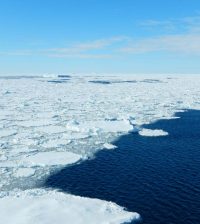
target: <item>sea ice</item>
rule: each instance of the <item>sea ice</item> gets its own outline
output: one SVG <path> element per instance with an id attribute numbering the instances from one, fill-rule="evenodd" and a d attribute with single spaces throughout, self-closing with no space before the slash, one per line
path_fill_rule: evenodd
<path id="1" fill-rule="evenodd" d="M 39 189 L 33 189 L 35 190 L 17 191 L 11 192 L 2 198 L 0 200 L 0 215 L 2 223 L 13 224 L 64 224 L 68 223 L 85 224 L 100 224 L 107 223 L 118 224 L 126 222 L 134 221 L 138 221 L 140 217 L 138 213 L 130 212 L 126 211 L 121 207 L 111 202 L 101 201 L 103 200 L 85 198 L 62 193 L 61 192 L 51 191 Z M 5 193 L 1 192 L 0 197 Z"/>
<path id="2" fill-rule="evenodd" d="M 62 165 L 66 165 L 74 163 L 80 160 L 81 158 L 81 156 L 77 154 L 69 152 L 50 151 L 48 152 L 40 152 L 33 155 L 30 155 L 25 157 L 21 159 L 19 163 L 22 165 L 29 166 L 27 167 L 36 166 L 47 166 Z"/>
<path id="3" fill-rule="evenodd" d="M 52 151 L 48 151 L 46 152 L 37 152 L 33 154 L 30 154 L 30 152 L 27 156 L 26 154 L 16 157 L 15 156 L 8 160 L 0 162 L 0 167 L 4 167 L 2 168 L 9 167 L 29 167 L 44 166 L 42 167 L 49 166 L 56 166 L 61 165 L 59 166 L 68 165 L 74 163 L 75 163 L 81 159 L 82 159 L 82 156 L 71 152 L 66 152 Z"/>
<path id="4" fill-rule="evenodd" d="M 50 148 L 54 147 L 55 149 L 55 147 L 68 145 L 71 141 L 72 140 L 68 140 L 66 139 L 61 138 L 59 139 L 51 139 L 43 144 L 42 145 L 43 147 Z"/>
<path id="5" fill-rule="evenodd" d="M 66 206 L 60 206 L 60 198 L 65 198 L 63 194 L 49 192 L 37 193 L 32 191 L 18 192 L 19 197 L 14 196 L 10 191 L 13 181 L 16 188 L 24 189 L 22 179 L 27 178 L 36 181 L 47 176 L 51 170 L 58 169 L 66 165 L 71 164 L 92 155 L 100 149 L 106 148 L 110 149 L 115 148 L 111 143 L 122 135 L 132 132 L 137 132 L 141 135 L 148 136 L 164 136 L 169 134 L 163 130 L 142 129 L 142 125 L 151 123 L 157 120 L 174 118 L 175 112 L 185 109 L 200 109 L 200 78 L 192 76 L 174 76 L 169 79 L 167 75 L 156 77 L 152 75 L 144 76 L 124 75 L 118 76 L 105 74 L 103 78 L 96 74 L 82 75 L 72 75 L 67 85 L 56 85 L 46 81 L 53 79 L 59 79 L 57 75 L 34 77 L 28 79 L 24 77 L 14 79 L 4 77 L 0 79 L 0 170 L 1 174 L 0 189 L 6 190 L 5 195 L 10 195 L 5 198 L 0 199 L 0 215 L 2 223 L 14 224 L 21 223 L 36 223 L 41 201 L 47 209 L 38 223 L 46 223 L 42 218 L 46 218 L 48 224 L 50 220 L 57 220 L 53 223 L 63 223 L 59 219 L 66 207 L 70 207 L 69 212 L 69 217 L 81 217 L 85 223 L 89 223 L 87 216 L 96 217 L 95 222 L 112 223 L 120 223 L 129 220 L 121 216 L 122 212 L 121 208 L 113 213 L 112 206 L 105 210 L 114 214 L 111 219 L 101 213 L 101 206 L 92 208 L 93 202 L 89 199 L 83 199 L 88 203 L 82 203 L 82 199 L 76 198 L 73 211 L 70 206 L 71 201 L 64 199 Z M 88 81 L 93 80 L 107 80 L 111 85 L 98 85 Z M 59 212 L 51 212 L 52 206 L 48 207 L 49 198 Z M 17 205 L 22 213 L 15 213 Z M 131 214 L 123 211 L 123 215 Z M 31 204 L 28 205 L 31 200 L 35 203 Z M 22 209 L 25 204 L 27 210 Z M 9 212 L 16 215 L 10 216 Z M 30 185 L 26 182 L 26 188 Z M 3 209 L 7 205 L 7 210 Z M 79 224 L 80 219 L 76 219 Z M 33 212 L 36 207 L 36 213 Z"/>
<path id="6" fill-rule="evenodd" d="M 14 174 L 15 177 L 27 177 L 31 176 L 35 174 L 35 170 L 31 168 L 21 168 L 17 169 L 17 170 Z"/>
<path id="7" fill-rule="evenodd" d="M 153 129 L 147 129 L 143 128 L 140 132 L 139 130 L 139 134 L 142 136 L 147 136 L 151 137 L 164 136 L 168 135 L 168 132 L 164 131 L 160 129 L 156 129 L 152 130 Z"/>
<path id="8" fill-rule="evenodd" d="M 110 149 L 116 149 L 118 147 L 114 145 L 109 143 L 105 143 L 103 146 L 105 147 L 103 148 Z"/>
<path id="9" fill-rule="evenodd" d="M 98 129 L 103 132 L 110 132 L 115 133 L 120 132 L 124 132 L 126 133 L 132 130 L 133 128 L 133 127 L 129 122 L 128 120 L 117 120 L 111 121 L 107 120 L 104 120 L 100 121 L 95 121 L 84 123 L 82 124 L 88 128 L 93 129 Z"/>
<path id="10" fill-rule="evenodd" d="M 3 137 L 12 136 L 10 135 L 15 135 L 17 133 L 16 130 L 6 129 L 1 129 L 0 132 L 0 138 Z"/>
<path id="11" fill-rule="evenodd" d="M 35 128 L 34 130 L 38 132 L 43 132 L 49 134 L 51 134 L 62 133 L 66 131 L 66 128 L 61 126 L 50 125 L 48 126 L 35 127 Z"/>

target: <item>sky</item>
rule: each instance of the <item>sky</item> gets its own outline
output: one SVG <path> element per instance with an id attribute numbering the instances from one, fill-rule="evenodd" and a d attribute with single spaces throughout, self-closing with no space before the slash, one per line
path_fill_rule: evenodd
<path id="1" fill-rule="evenodd" d="M 24 74 L 63 73 L 139 73 L 156 73 L 200 74 L 200 0 L 78 0 L 0 0 L 0 75 L 15 74 Z"/>

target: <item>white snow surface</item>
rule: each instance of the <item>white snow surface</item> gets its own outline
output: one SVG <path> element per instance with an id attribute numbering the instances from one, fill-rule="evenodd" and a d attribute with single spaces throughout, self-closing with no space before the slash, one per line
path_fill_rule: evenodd
<path id="1" fill-rule="evenodd" d="M 54 191 L 50 191 L 39 189 L 33 189 L 35 190 L 17 191 L 13 192 L 7 195 L 0 199 L 0 211 L 1 223 L 14 224 L 74 224 L 72 223 L 81 224 L 110 224 L 108 223 L 117 224 L 122 223 L 128 221 L 134 220 L 138 220 L 140 217 L 138 213 L 130 212 L 126 211 L 121 207 L 112 202 L 108 202 L 96 199 L 91 199 L 75 196 Z"/>
<path id="2" fill-rule="evenodd" d="M 105 147 L 103 148 L 110 149 L 116 149 L 118 147 L 114 145 L 109 143 L 105 143 L 103 146 Z"/>
<path id="3" fill-rule="evenodd" d="M 58 195 L 55 200 L 51 199 L 57 209 L 61 208 L 66 198 L 71 196 L 48 191 L 38 195 L 39 190 L 29 190 L 25 192 L 22 190 L 34 187 L 38 180 L 43 180 L 52 172 L 65 166 L 82 160 L 92 156 L 99 150 L 104 148 L 113 149 L 116 139 L 129 132 L 135 132 L 147 136 L 158 136 L 168 134 L 163 130 L 153 130 L 141 129 L 142 125 L 154 122 L 159 119 L 175 119 L 175 113 L 187 109 L 200 109 L 200 76 L 179 75 L 173 76 L 162 75 L 158 76 L 152 75 L 103 75 L 73 75 L 67 82 L 61 83 L 47 82 L 59 78 L 55 75 L 32 78 L 23 77 L 14 79 L 0 78 L 0 173 L 1 177 L 0 184 L 0 192 L 6 192 L 0 200 L 2 216 L 6 223 L 6 216 L 12 209 L 16 209 L 18 199 L 21 204 L 20 210 L 28 214 L 34 207 L 27 208 L 27 213 L 23 208 L 30 200 L 34 199 L 34 205 L 37 211 L 41 199 L 45 208 L 48 198 L 53 194 Z M 78 204 L 82 205 L 81 198 L 79 198 L 74 209 L 67 212 L 75 219 L 74 223 L 79 223 L 78 210 L 83 217 L 86 213 L 92 217 L 98 217 L 99 211 L 88 207 L 94 201 L 90 199 L 84 199 L 87 212 L 80 211 Z M 115 222 L 114 217 L 120 217 L 121 212 L 120 208 L 109 214 L 110 219 L 105 218 L 101 223 L 119 223 L 129 219 L 130 217 L 119 219 Z M 14 200 L 13 205 L 3 206 L 3 201 Z M 93 83 L 89 81 L 109 81 L 110 84 Z M 98 200 L 99 208 L 108 202 Z M 48 223 L 47 213 L 43 213 L 46 218 L 40 223 Z M 66 206 L 64 212 L 70 204 L 66 199 Z M 34 218 L 34 211 L 32 215 L 33 220 L 37 218 L 38 212 Z M 33 221 L 21 220 L 21 222 L 30 223 Z M 54 214 L 49 214 L 53 221 Z M 102 219 L 97 218 L 95 223 Z M 16 193 L 16 188 L 21 190 Z M 124 211 L 123 214 L 129 214 Z"/>
<path id="4" fill-rule="evenodd" d="M 47 166 L 60 165 L 64 165 L 74 163 L 78 161 L 81 157 L 80 155 L 69 152 L 58 152 L 53 151 L 55 152 L 39 152 L 32 156 L 25 157 L 22 161 L 23 164 L 27 164 L 27 166 L 42 166 L 49 165 Z"/>
<path id="5" fill-rule="evenodd" d="M 23 167 L 48 166 L 63 165 L 75 163 L 81 159 L 81 156 L 77 154 L 69 152 L 50 151 L 48 152 L 40 152 L 33 154 L 29 154 L 28 156 L 24 155 L 15 159 L 9 161 L 4 159 L 5 160 L 0 163 L 0 167 L 5 167 L 3 168 L 10 167 Z"/>
<path id="6" fill-rule="evenodd" d="M 35 174 L 35 170 L 31 168 L 18 168 L 16 172 L 14 172 L 15 177 L 27 177 L 31 176 Z"/>
<path id="7" fill-rule="evenodd" d="M 139 134 L 142 136 L 147 136 L 151 137 L 164 136 L 168 135 L 168 132 L 164 131 L 160 129 L 156 129 L 152 130 L 153 129 L 147 129 L 143 128 L 140 132 L 139 130 Z"/>

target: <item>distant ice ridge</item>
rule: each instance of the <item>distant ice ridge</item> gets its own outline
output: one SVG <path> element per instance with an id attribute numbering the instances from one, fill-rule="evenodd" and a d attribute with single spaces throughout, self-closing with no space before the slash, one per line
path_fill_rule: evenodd
<path id="1" fill-rule="evenodd" d="M 84 76 L 82 75 L 71 76 L 67 82 L 48 82 L 57 79 L 63 79 L 63 77 L 54 76 L 41 76 L 30 78 L 21 77 L 17 79 L 13 79 L 4 78 L 0 79 L 0 190 L 9 193 L 16 188 L 23 190 L 37 186 L 37 182 L 43 180 L 52 172 L 68 164 L 76 163 L 82 160 L 92 156 L 100 149 L 115 149 L 114 141 L 119 137 L 130 132 L 135 132 L 147 136 L 158 136 L 168 134 L 163 130 L 152 130 L 142 129 L 142 125 L 150 123 L 160 119 L 173 119 L 175 112 L 185 109 L 200 109 L 200 77 L 172 76 L 147 77 L 122 75 L 121 76 L 93 75 Z M 104 80 L 110 84 L 105 84 Z M 20 198 L 23 194 L 24 193 L 20 193 Z"/>
<path id="2" fill-rule="evenodd" d="M 33 189 L 35 190 L 17 191 L 8 193 L 0 192 L 0 211 L 1 223 L 14 224 L 64 224 L 68 223 L 85 224 L 98 224 L 109 223 L 118 224 L 126 222 L 134 221 L 138 221 L 140 217 L 138 213 L 130 212 L 126 211 L 121 207 L 112 202 L 108 202 L 96 199 L 91 199 L 65 194 L 60 192 L 40 189 Z"/>

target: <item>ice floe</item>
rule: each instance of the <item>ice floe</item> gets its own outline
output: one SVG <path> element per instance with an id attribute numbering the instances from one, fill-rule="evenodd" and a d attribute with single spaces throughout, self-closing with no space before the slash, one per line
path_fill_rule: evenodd
<path id="1" fill-rule="evenodd" d="M 130 212 L 126 211 L 121 207 L 112 202 L 108 202 L 96 199 L 91 199 L 75 196 L 54 191 L 38 189 L 32 190 L 10 192 L 9 194 L 2 195 L 5 193 L 4 192 L 0 193 L 0 197 L 5 196 L 0 199 L 0 215 L 2 223 L 13 224 L 53 224 L 57 223 L 62 224 L 70 223 L 83 224 L 98 224 L 109 223 L 118 224 L 126 222 L 134 221 L 138 221 L 140 217 L 138 213 Z"/>
<path id="2" fill-rule="evenodd" d="M 35 170 L 31 168 L 21 168 L 17 169 L 17 170 L 14 174 L 14 176 L 18 178 L 19 177 L 27 177 L 31 176 L 35 174 Z"/>
<path id="3" fill-rule="evenodd" d="M 24 155 L 19 157 L 13 158 L 12 160 L 8 160 L 0 163 L 0 167 L 26 167 L 45 166 L 50 166 L 63 165 L 70 164 L 74 163 L 78 161 L 82 158 L 80 155 L 70 152 L 48 151 L 50 152 L 37 152 L 33 154 Z"/>
<path id="4" fill-rule="evenodd" d="M 118 147 L 114 145 L 109 143 L 105 143 L 103 146 L 105 147 L 103 148 L 110 149 L 116 149 Z"/>
<path id="5" fill-rule="evenodd" d="M 152 130 L 153 129 L 147 129 L 143 128 L 143 129 L 139 131 L 139 134 L 142 136 L 147 136 L 151 137 L 164 136 L 168 135 L 168 132 L 165 131 L 160 129 L 156 129 Z"/>
<path id="6" fill-rule="evenodd" d="M 69 152 L 49 151 L 51 152 L 39 152 L 32 156 L 28 156 L 24 158 L 20 161 L 23 164 L 27 164 L 27 166 L 43 166 L 48 165 L 46 166 L 60 165 L 71 164 L 76 162 L 80 160 L 81 158 L 81 156 L 77 154 Z"/>

